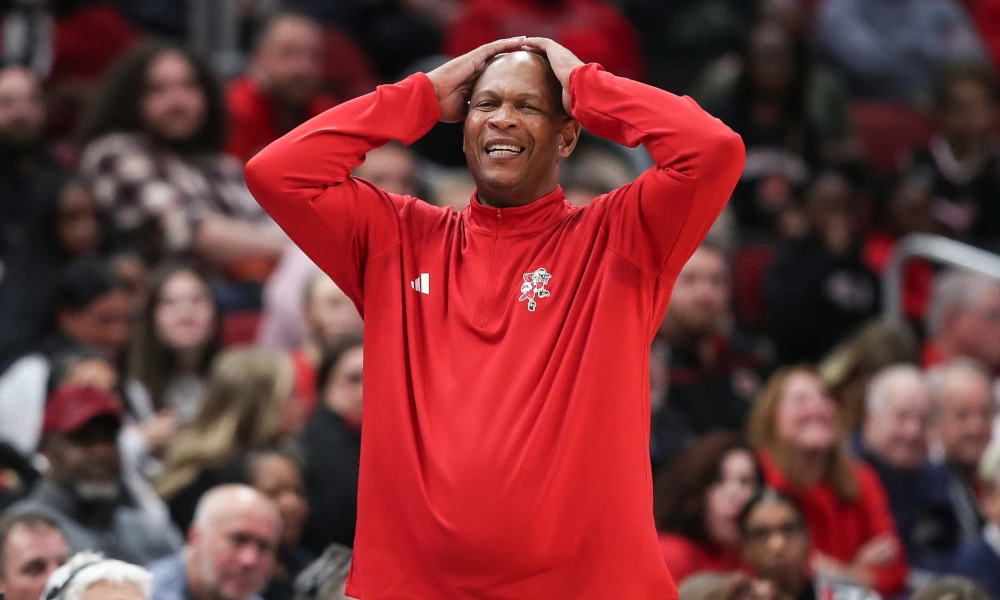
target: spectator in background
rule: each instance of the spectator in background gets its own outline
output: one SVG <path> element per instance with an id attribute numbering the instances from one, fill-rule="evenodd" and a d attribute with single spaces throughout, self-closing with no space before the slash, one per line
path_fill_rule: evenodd
<path id="1" fill-rule="evenodd" d="M 917 339 L 912 330 L 905 325 L 883 320 L 874 320 L 845 341 L 826 357 L 819 366 L 819 372 L 827 389 L 837 405 L 837 409 L 844 431 L 852 435 L 860 430 L 865 417 L 867 388 L 872 376 L 888 366 L 899 363 L 919 364 L 919 347 Z"/>
<path id="2" fill-rule="evenodd" d="M 99 351 L 111 364 L 118 365 L 122 358 L 130 333 L 131 314 L 128 297 L 121 283 L 105 262 L 93 260 L 73 265 L 61 275 L 55 296 L 53 313 L 55 333 L 38 346 L 37 352 L 20 357 L 0 378 L 0 436 L 27 455 L 38 449 L 53 359 L 61 354 L 82 346 Z"/>
<path id="3" fill-rule="evenodd" d="M 747 163 L 730 203 L 743 236 L 772 238 L 776 232 L 785 232 L 787 215 L 796 208 L 796 196 L 807 183 L 811 174 L 821 165 L 821 149 L 818 128 L 805 106 L 805 85 L 810 73 L 807 50 L 804 41 L 796 40 L 791 33 L 776 23 L 764 21 L 758 24 L 750 32 L 744 58 L 745 67 L 730 94 L 709 111 L 742 136 L 747 150 Z"/>
<path id="4" fill-rule="evenodd" d="M 0 262 L 6 262 L 14 248 L 30 238 L 25 230 L 28 218 L 37 199 L 34 183 L 39 178 L 51 176 L 59 172 L 59 168 L 44 142 L 44 128 L 46 117 L 45 102 L 38 77 L 27 69 L 15 65 L 0 69 Z"/>
<path id="5" fill-rule="evenodd" d="M 703 572 L 727 572 L 740 569 L 743 565 L 739 551 L 740 538 L 736 520 L 746 502 L 761 487 L 761 472 L 752 448 L 738 433 L 716 432 L 704 435 L 692 446 L 680 454 L 656 477 L 655 512 L 661 550 L 672 577 L 680 585 L 689 576 Z"/>
<path id="6" fill-rule="evenodd" d="M 802 366 L 780 369 L 772 377 L 753 407 L 749 423 L 750 439 L 759 450 L 765 483 L 790 496 L 802 506 L 813 544 L 812 566 L 816 576 L 846 580 L 874 589 L 886 598 L 904 590 L 908 569 L 904 553 L 896 532 L 884 489 L 876 474 L 871 468 L 852 458 L 847 448 L 847 441 L 838 427 L 836 406 L 826 392 L 818 375 Z"/>
<path id="7" fill-rule="evenodd" d="M 120 402 L 109 393 L 93 388 L 76 386 L 60 389 L 52 398 L 46 408 L 41 449 L 50 466 L 44 478 L 27 498 L 10 509 L 14 515 L 21 510 L 42 511 L 55 518 L 73 551 L 91 550 L 103 552 L 111 557 L 141 564 L 160 558 L 174 551 L 180 545 L 177 533 L 135 506 L 130 490 L 123 484 L 121 462 L 116 440 L 124 418 Z"/>
<path id="8" fill-rule="evenodd" d="M 955 555 L 949 565 L 951 572 L 966 576 L 980 583 L 989 594 L 990 599 L 1000 597 L 1000 443 L 994 441 L 983 455 L 977 470 L 978 479 L 983 487 L 981 505 L 986 524 L 981 534 L 974 537 Z"/>
<path id="9" fill-rule="evenodd" d="M 29 458 L 23 455 L 7 442 L 0 441 L 0 515 L 9 506 L 24 497 L 31 489 L 39 478 L 40 474 Z"/>
<path id="10" fill-rule="evenodd" d="M 100 554 L 89 552 L 80 552 L 51 574 L 42 598 L 64 600 L 150 600 L 152 593 L 152 575 L 143 567 L 118 560 L 109 560 Z"/>
<path id="11" fill-rule="evenodd" d="M 976 477 L 976 471 L 984 453 L 993 436 L 993 424 L 996 413 L 996 405 L 990 376 L 981 366 L 967 359 L 956 359 L 939 365 L 929 371 L 927 377 L 934 408 L 934 435 L 939 446 L 942 461 L 950 473 L 948 492 L 959 523 L 962 539 L 967 541 L 978 537 L 984 524 L 984 517 L 979 508 L 983 490 Z"/>
<path id="12" fill-rule="evenodd" d="M 252 448 L 275 443 L 298 436 L 302 429 L 301 403 L 295 396 L 294 374 L 290 362 L 285 356 L 252 347 L 225 351 L 214 363 L 197 418 L 179 431 L 170 445 L 164 461 L 164 471 L 157 483 L 157 490 L 167 503 L 174 523 L 184 532 L 188 529 L 194 516 L 196 505 L 205 492 L 219 484 L 232 482 L 239 476 L 234 470 L 240 455 Z"/>
<path id="13" fill-rule="evenodd" d="M 860 590 L 856 587 L 814 577 L 809 563 L 811 541 L 802 508 L 791 497 L 772 489 L 764 489 L 748 501 L 739 516 L 738 523 L 745 557 L 757 577 L 773 586 L 776 598 L 791 600 L 815 600 L 819 598 L 841 598 L 841 591 L 855 598 Z M 878 598 L 866 589 L 864 595 L 859 597 Z"/>
<path id="14" fill-rule="evenodd" d="M 941 69 L 950 62 L 968 59 L 982 59 L 985 55 L 975 30 L 961 3 L 955 0 L 827 0 L 819 5 L 817 31 L 821 48 L 850 78 L 853 90 L 860 95 L 924 105 L 929 101 L 934 84 Z"/>
<path id="15" fill-rule="evenodd" d="M 264 589 L 271 574 L 282 527 L 281 515 L 270 500 L 254 489 L 243 485 L 223 485 L 208 491 L 198 503 L 184 550 L 151 566 L 154 577 L 154 592 L 151 600 L 176 600 L 212 598 L 223 598 L 229 600 L 261 600 L 259 594 Z"/>
<path id="16" fill-rule="evenodd" d="M 311 415 L 316 403 L 316 372 L 320 365 L 326 349 L 340 337 L 353 332 L 359 332 L 363 326 L 358 310 L 347 296 L 325 273 L 318 272 L 306 288 L 305 297 L 305 316 L 309 332 L 309 337 L 305 344 L 291 353 L 291 357 L 296 373 L 298 394 L 304 403 L 304 414 Z"/>
<path id="17" fill-rule="evenodd" d="M 876 374 L 869 385 L 867 397 L 867 415 L 862 434 L 854 440 L 854 452 L 875 470 L 885 488 L 893 518 L 905 548 L 908 561 L 914 569 L 936 570 L 942 561 L 957 549 L 961 540 L 961 534 L 949 495 L 949 472 L 944 468 L 929 461 L 929 440 L 933 406 L 923 373 L 914 365 L 893 365 Z M 910 581 L 917 578 L 915 570 Z"/>
<path id="18" fill-rule="evenodd" d="M 666 388 L 654 400 L 656 407 L 652 420 L 651 453 L 654 466 L 664 465 L 677 452 L 700 435 L 713 430 L 742 431 L 751 402 L 771 365 L 771 350 L 761 341 L 732 330 L 732 318 L 729 305 L 729 265 L 721 248 L 706 241 L 695 252 L 682 269 L 676 280 L 666 315 L 659 329 L 657 352 L 668 356 L 664 364 L 652 364 L 653 368 L 665 368 Z"/>
<path id="19" fill-rule="evenodd" d="M 521 35 L 549 37 L 564 46 L 586 63 L 596 62 L 616 75 L 642 81 L 643 67 L 636 31 L 613 4 L 604 0 L 487 0 L 468 0 L 461 5 L 445 34 L 444 53 L 452 57 L 464 54 L 495 40 Z"/>
<path id="20" fill-rule="evenodd" d="M 149 394 L 153 409 L 168 423 L 171 431 L 192 421 L 197 416 L 210 366 L 221 346 L 220 317 L 208 283 L 193 267 L 183 264 L 165 264 L 153 276 L 148 300 L 139 320 L 128 365 L 133 378 L 144 385 Z M 165 447 L 150 448 L 152 456 L 162 457 Z"/>
<path id="21" fill-rule="evenodd" d="M 210 69 L 189 51 L 177 46 L 150 44 L 131 54 L 116 67 L 93 97 L 82 127 L 81 140 L 84 146 L 80 167 L 95 178 L 95 190 L 99 204 L 113 211 L 118 227 L 139 239 L 143 256 L 150 265 L 170 254 L 190 254 L 222 274 L 238 279 L 253 279 L 288 246 L 287 238 L 259 207 L 246 188 L 239 161 L 223 154 L 227 129 L 227 118 L 222 95 Z"/>
<path id="22" fill-rule="evenodd" d="M 991 64 L 976 63 L 952 66 L 943 74 L 935 99 L 938 133 L 927 148 L 919 149 L 910 160 L 909 171 L 931 182 L 933 195 L 933 215 L 942 232 L 960 240 L 985 246 L 994 251 L 1000 249 L 1000 209 L 996 200 L 1000 195 L 1000 151 L 994 138 L 997 94 L 996 77 Z"/>
<path id="23" fill-rule="evenodd" d="M 802 232 L 782 245 L 767 277 L 766 296 L 771 318 L 770 332 L 783 362 L 818 361 L 846 336 L 877 314 L 880 306 L 880 280 L 865 264 L 861 255 L 861 240 L 855 217 L 857 209 L 854 189 L 844 176 L 830 172 L 816 179 L 811 185 L 807 194 Z"/>
<path id="24" fill-rule="evenodd" d="M 293 13 L 278 13 L 263 31 L 246 74 L 231 83 L 225 93 L 230 122 L 227 152 L 245 162 L 265 146 L 310 118 L 335 105 L 335 100 L 320 93 L 323 75 L 324 33 L 321 25 L 308 17 Z"/>
<path id="25" fill-rule="evenodd" d="M 967 357 L 980 362 L 993 374 L 1000 373 L 1000 283 L 988 278 L 968 271 L 953 269 L 940 274 L 935 280 L 929 308 L 926 317 L 926 332 L 929 339 L 924 348 L 923 365 L 929 367 L 952 358 Z"/>
<path id="26" fill-rule="evenodd" d="M 361 442 L 361 423 L 363 403 L 363 338 L 359 332 L 344 336 L 328 348 L 318 371 L 316 384 L 318 405 L 305 427 L 301 440 L 306 462 L 304 477 L 310 506 L 319 507 L 311 513 L 302 541 L 306 548 L 319 556 L 331 543 L 353 547 L 357 514 L 358 484 Z"/>
<path id="27" fill-rule="evenodd" d="M 949 576 L 936 579 L 914 594 L 911 600 L 987 600 L 991 598 L 975 581 L 960 577 Z"/>
<path id="28" fill-rule="evenodd" d="M 49 576 L 69 559 L 70 551 L 57 522 L 52 518 L 43 513 L 25 511 L 0 518 L 0 592 L 5 600 L 38 600 L 42 597 Z"/>
<path id="29" fill-rule="evenodd" d="M 295 245 L 287 250 L 266 284 L 264 292 L 264 314 L 261 326 L 259 342 L 264 345 L 284 350 L 295 350 L 310 342 L 311 327 L 307 324 L 303 308 L 307 302 L 306 289 L 310 281 L 323 272 Z M 417 160 L 412 151 L 399 143 L 391 142 L 368 153 L 363 164 L 356 168 L 353 174 L 384 190 L 403 195 L 420 196 L 420 185 Z M 463 200 L 463 207 L 468 204 L 471 192 Z"/>
<path id="30" fill-rule="evenodd" d="M 27 208 L 30 213 L 26 228 L 27 237 L 16 246 L 0 280 L 0 319 L 5 325 L 0 335 L 0 369 L 8 366 L 11 361 L 31 350 L 46 337 L 52 334 L 52 302 L 58 286 L 59 276 L 65 267 L 76 261 L 108 254 L 112 236 L 109 222 L 99 212 L 90 187 L 84 180 L 53 175 L 37 181 L 31 196 L 33 205 Z"/>
<path id="31" fill-rule="evenodd" d="M 310 510 L 305 491 L 299 454 L 292 445 L 252 450 L 246 457 L 243 468 L 246 482 L 273 502 L 282 517 L 281 539 L 276 554 L 274 571 L 270 583 L 262 594 L 263 600 L 295 600 L 295 582 L 300 573 L 316 560 L 317 556 L 302 547 L 300 541 Z"/>

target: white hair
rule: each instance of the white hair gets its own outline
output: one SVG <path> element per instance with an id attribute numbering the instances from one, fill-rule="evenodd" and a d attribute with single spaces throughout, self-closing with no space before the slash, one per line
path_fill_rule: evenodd
<path id="1" fill-rule="evenodd" d="M 979 362 L 967 357 L 956 357 L 934 367 L 927 372 L 926 378 L 933 403 L 936 411 L 940 410 L 945 400 L 944 395 L 944 388 L 949 380 L 955 377 L 969 377 L 981 379 L 989 389 L 990 397 L 995 401 L 991 375 L 987 369 Z"/>
<path id="2" fill-rule="evenodd" d="M 913 383 L 926 388 L 926 380 L 920 369 L 913 365 L 903 363 L 886 367 L 876 373 L 867 387 L 866 398 L 866 409 L 868 413 L 878 412 L 884 409 L 886 401 L 895 387 L 906 384 Z"/>
<path id="3" fill-rule="evenodd" d="M 138 588 L 146 599 L 151 598 L 153 589 L 153 578 L 150 572 L 141 567 L 118 560 L 107 559 L 103 555 L 91 552 L 80 552 L 73 556 L 68 562 L 57 569 L 50 575 L 42 600 L 55 593 L 58 600 L 79 600 L 92 585 L 103 582 L 119 586 L 132 585 Z"/>
<path id="4" fill-rule="evenodd" d="M 936 278 L 925 321 L 927 332 L 931 337 L 935 337 L 942 333 L 947 315 L 953 311 L 971 306 L 997 286 L 996 282 L 979 274 L 963 269 L 951 269 Z"/>

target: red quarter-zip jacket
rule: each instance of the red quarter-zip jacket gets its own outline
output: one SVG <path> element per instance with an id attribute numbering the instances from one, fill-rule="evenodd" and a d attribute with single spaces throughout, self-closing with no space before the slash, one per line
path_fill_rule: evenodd
<path id="1" fill-rule="evenodd" d="M 409 145 L 430 130 L 441 116 L 432 83 L 421 73 L 324 112 L 264 149 L 247 165 L 247 185 L 264 208 L 355 303 L 365 320 L 364 412 L 355 553 L 347 588 L 348 595 L 366 600 L 666 600 L 678 596 L 660 552 L 653 517 L 649 451 L 649 355 L 651 340 L 663 317 L 675 277 L 723 209 L 745 163 L 742 139 L 690 100 L 606 72 L 593 63 L 576 68 L 569 79 L 573 114 L 590 132 L 631 147 L 643 143 L 657 164 L 635 181 L 580 208 L 569 205 L 560 188 L 524 207 L 496 209 L 473 200 L 462 213 L 386 192 L 349 175 L 369 150 L 394 139 Z"/>

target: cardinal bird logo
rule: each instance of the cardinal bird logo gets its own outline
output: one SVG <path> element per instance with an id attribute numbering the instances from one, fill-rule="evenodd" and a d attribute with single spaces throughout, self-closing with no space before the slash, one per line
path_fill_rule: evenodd
<path id="1" fill-rule="evenodd" d="M 530 312 L 534 312 L 537 307 L 537 300 L 541 298 L 545 298 L 550 296 L 550 291 L 545 288 L 553 276 L 544 268 L 539 268 L 532 272 L 523 274 L 523 282 L 520 288 L 521 295 L 518 300 L 519 302 L 527 300 L 527 307 Z"/>

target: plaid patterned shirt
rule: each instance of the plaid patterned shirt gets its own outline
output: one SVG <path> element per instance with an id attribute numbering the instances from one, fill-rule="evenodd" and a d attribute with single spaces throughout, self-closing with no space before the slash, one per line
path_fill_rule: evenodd
<path id="1" fill-rule="evenodd" d="M 139 239 L 147 258 L 159 258 L 163 254 L 187 253 L 195 243 L 198 226 L 205 217 L 211 215 L 252 222 L 273 224 L 246 188 L 242 167 L 237 160 L 225 155 L 182 156 L 170 150 L 156 147 L 150 138 L 142 134 L 119 133 L 108 135 L 93 141 L 85 148 L 81 158 L 81 171 L 94 179 L 94 193 L 99 205 L 111 212 L 119 229 Z"/>

